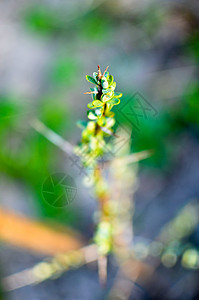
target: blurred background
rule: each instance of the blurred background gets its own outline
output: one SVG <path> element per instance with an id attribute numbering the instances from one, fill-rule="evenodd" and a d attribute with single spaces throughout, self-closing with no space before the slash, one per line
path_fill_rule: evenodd
<path id="1" fill-rule="evenodd" d="M 96 203 L 89 191 L 84 187 L 82 169 L 66 154 L 33 128 L 30 121 L 36 118 L 62 137 L 75 145 L 81 137 L 81 132 L 76 125 L 76 121 L 80 119 L 85 120 L 89 95 L 82 94 L 90 89 L 90 85 L 85 79 L 85 75 L 97 70 L 98 63 L 103 71 L 107 65 L 117 84 L 116 90 L 123 93 L 121 103 L 115 111 L 118 124 L 127 128 L 132 153 L 153 148 L 153 156 L 139 164 L 137 189 L 134 198 L 134 221 L 135 251 L 142 261 L 150 255 L 159 262 L 153 265 L 153 273 L 141 284 L 135 284 L 129 299 L 199 299 L 198 273 L 199 267 L 199 70 L 199 2 L 195 0 L 180 1 L 146 0 L 45 0 L 39 1 L 9 0 L 0 2 L 0 184 L 0 252 L 1 294 L 2 299 L 71 299 L 107 299 L 117 271 L 116 263 L 112 259 L 109 266 L 107 288 L 102 288 L 99 283 L 96 266 L 84 267 L 70 271 L 57 278 L 35 285 L 7 291 L 3 278 L 33 266 L 47 256 L 56 252 L 44 245 L 46 241 L 39 237 L 40 227 L 31 231 L 24 231 L 23 220 L 33 220 L 38 223 L 26 225 L 34 227 L 41 223 L 54 232 L 65 233 L 66 228 L 79 233 L 87 243 L 92 236 L 94 228 L 93 219 Z M 52 175 L 60 174 L 65 173 L 74 178 L 77 192 L 73 202 L 69 205 L 61 207 L 51 205 L 43 198 L 42 190 L 45 180 Z M 162 251 L 162 240 L 166 246 Z M 119 297 L 109 299 L 123 299 Z"/>

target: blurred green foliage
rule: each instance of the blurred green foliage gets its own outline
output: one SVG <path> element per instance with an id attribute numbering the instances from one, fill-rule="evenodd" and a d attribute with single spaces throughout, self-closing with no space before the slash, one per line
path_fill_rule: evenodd
<path id="1" fill-rule="evenodd" d="M 132 116 L 131 108 L 137 108 L 137 104 L 134 98 L 123 95 L 123 102 L 129 101 L 129 104 L 125 110 L 125 114 L 123 117 L 119 108 L 115 107 L 116 119 L 116 128 L 120 123 L 128 127 L 131 134 L 131 151 L 136 152 L 148 149 L 153 150 L 154 152 L 153 156 L 139 163 L 142 165 L 151 166 L 158 168 L 169 169 L 172 165 L 173 157 L 178 149 L 178 139 L 183 132 L 195 133 L 195 132 L 199 133 L 199 89 L 198 83 L 191 83 L 186 89 L 184 98 L 176 105 L 162 108 L 155 117 L 151 114 L 147 112 L 146 118 L 141 111 L 135 109 L 137 115 Z M 124 118 L 130 116 L 132 122 L 129 122 L 129 118 Z"/>
<path id="2" fill-rule="evenodd" d="M 112 29 L 113 25 L 110 21 L 110 20 L 107 16 L 96 11 L 88 13 L 80 18 L 77 23 L 77 29 L 82 37 L 88 40 L 94 41 L 95 43 L 106 44 L 107 42 Z"/>
<path id="3" fill-rule="evenodd" d="M 187 46 L 186 45 L 187 54 L 192 56 L 196 61 L 197 63 L 199 60 L 199 33 L 197 32 L 196 32 L 192 35 L 191 35 L 188 41 Z"/>
<path id="4" fill-rule="evenodd" d="M 82 49 L 77 47 L 77 40 L 82 43 L 82 47 L 86 47 L 87 43 L 94 46 L 90 51 L 95 51 L 95 47 L 106 49 L 110 45 L 109 41 L 112 41 L 112 50 L 116 44 L 115 38 L 120 39 L 117 35 L 117 23 L 124 27 L 130 24 L 130 28 L 135 25 L 141 31 L 143 30 L 145 38 L 134 47 L 140 46 L 148 48 L 147 42 L 153 43 L 153 39 L 157 42 L 155 35 L 163 21 L 164 15 L 161 7 L 157 8 L 152 5 L 148 10 L 131 18 L 123 20 L 113 16 L 110 12 L 102 9 L 88 10 L 82 11 L 78 8 L 70 15 L 61 5 L 56 7 L 39 3 L 29 5 L 21 17 L 23 25 L 27 31 L 36 33 L 46 40 L 51 38 L 59 50 L 57 55 L 52 58 L 51 66 L 48 71 L 48 79 L 47 95 L 38 100 L 38 104 L 34 108 L 34 113 L 26 114 L 26 110 L 31 111 L 28 105 L 24 108 L 22 100 L 18 101 L 15 97 L 7 95 L 0 97 L 0 140 L 1 144 L 0 153 L 0 167 L 1 171 L 25 182 L 32 190 L 37 200 L 38 208 L 42 215 L 55 217 L 64 222 L 77 223 L 77 212 L 66 210 L 57 210 L 44 203 L 41 194 L 42 181 L 53 171 L 58 169 L 63 163 L 60 150 L 28 126 L 29 117 L 36 116 L 47 126 L 65 137 L 70 130 L 73 134 L 74 121 L 70 116 L 65 99 L 60 94 L 63 90 L 68 88 L 75 89 L 78 76 L 82 65 Z M 138 131 L 124 119 L 122 119 L 118 107 L 114 107 L 117 121 L 115 127 L 120 123 L 129 126 L 132 133 L 132 152 L 150 149 L 154 149 L 154 156 L 140 163 L 147 165 L 161 168 L 169 167 L 178 144 L 178 138 L 181 133 L 188 130 L 192 133 L 192 129 L 198 133 L 199 119 L 199 86 L 197 82 L 193 82 L 185 88 L 184 96 L 177 104 L 160 110 L 155 118 L 149 114 L 146 119 L 141 117 Z M 187 55 L 194 61 L 198 62 L 199 54 L 198 32 L 189 37 L 186 47 Z M 131 85 L 128 91 L 123 91 L 122 105 L 133 92 Z M 127 59 L 134 55 L 133 47 L 129 46 Z M 69 46 L 65 53 L 65 45 Z M 60 47 L 63 51 L 60 55 Z M 115 66 L 118 61 L 114 60 Z M 125 56 L 126 52 L 121 54 Z"/>
<path id="5" fill-rule="evenodd" d="M 78 73 L 78 62 L 70 57 L 66 56 L 64 57 L 60 57 L 56 58 L 53 64 L 52 69 L 50 73 L 50 80 L 52 81 L 53 85 L 61 86 L 66 85 L 64 86 L 68 86 L 74 83 L 77 75 Z"/>
<path id="6" fill-rule="evenodd" d="M 69 14 L 67 9 L 63 7 L 55 8 L 48 6 L 40 4 L 35 4 L 25 11 L 24 16 L 24 21 L 27 28 L 38 33 L 42 35 L 49 35 L 53 36 L 56 32 L 56 35 L 69 36 L 72 34 L 84 39 L 92 40 L 96 43 L 100 42 L 104 44 L 107 40 L 112 28 L 110 20 L 104 13 L 97 10 L 93 10 L 91 11 L 87 10 L 80 12 L 78 8 L 71 14 Z"/>
<path id="7" fill-rule="evenodd" d="M 199 123 L 199 85 L 197 82 L 193 82 L 188 86 L 187 90 L 187 94 L 184 98 L 183 100 L 183 104 L 181 107 L 181 117 L 183 121 L 189 125 L 193 126 L 198 129 Z"/>
<path id="8" fill-rule="evenodd" d="M 41 217 L 52 217 L 64 223 L 70 223 L 70 225 L 78 226 L 77 217 L 77 212 L 73 209 L 69 207 L 61 209 L 56 209 L 45 203 L 42 197 L 42 185 L 46 177 L 53 173 L 58 171 L 61 169 L 63 157 L 60 149 L 58 149 L 42 136 L 31 128 L 29 122 L 31 118 L 35 117 L 34 113 L 31 113 L 32 108 L 24 110 L 25 114 L 20 114 L 18 105 L 16 105 L 16 99 L 1 97 L 0 100 L 0 110 L 1 114 L 0 121 L 0 142 L 2 146 L 0 149 L 0 171 L 11 176 L 21 181 L 29 187 L 35 197 L 37 210 Z M 41 99 L 37 108 L 37 117 L 53 130 L 64 135 L 68 131 L 70 119 L 68 109 L 62 100 L 47 98 L 45 99 Z M 23 112 L 23 105 L 19 107 Z"/>
<path id="9" fill-rule="evenodd" d="M 59 13 L 55 13 L 55 11 L 50 7 L 46 5 L 40 4 L 35 4 L 30 7 L 25 13 L 24 19 L 27 26 L 29 28 L 33 30 L 36 30 L 42 34 L 45 34 L 53 31 L 62 26 L 62 24 L 60 18 L 60 11 Z"/>
<path id="10" fill-rule="evenodd" d="M 120 109 L 115 108 L 116 118 L 116 126 L 122 123 L 123 125 L 127 126 L 130 135 L 131 132 L 131 152 L 137 152 L 145 150 L 153 150 L 153 155 L 149 158 L 140 163 L 146 166 L 150 166 L 162 168 L 168 165 L 170 157 L 169 155 L 169 147 L 167 147 L 168 143 L 169 134 L 172 133 L 172 129 L 170 125 L 168 114 L 165 113 L 167 112 L 159 111 L 156 117 L 148 113 L 145 118 L 141 110 L 135 110 L 135 116 L 132 116 L 131 108 L 137 107 L 137 104 L 135 98 L 127 97 L 124 96 L 123 102 L 127 101 L 129 102 L 125 109 L 125 113 L 122 117 Z M 127 119 L 125 116 L 131 116 Z M 130 123 L 129 120 L 130 117 L 131 121 Z"/>

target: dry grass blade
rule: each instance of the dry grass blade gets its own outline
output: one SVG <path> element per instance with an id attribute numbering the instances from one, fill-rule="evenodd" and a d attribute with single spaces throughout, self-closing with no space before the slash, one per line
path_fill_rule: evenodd
<path id="1" fill-rule="evenodd" d="M 96 261 L 98 257 L 96 245 L 92 244 L 79 249 L 75 251 L 70 251 L 56 255 L 51 260 L 47 261 L 40 262 L 33 267 L 8 276 L 3 278 L 2 282 L 5 290 L 8 291 L 12 291 L 17 289 L 28 285 L 37 284 L 50 278 L 51 278 L 58 273 L 59 275 L 71 268 L 77 268 L 83 265 Z"/>
<path id="2" fill-rule="evenodd" d="M 35 130 L 41 134 L 47 139 L 62 150 L 69 155 L 74 154 L 74 148 L 72 144 L 65 140 L 59 135 L 50 129 L 40 121 L 37 119 L 35 119 L 31 121 L 30 124 Z"/>
<path id="3" fill-rule="evenodd" d="M 146 159 L 153 155 L 153 150 L 145 150 L 147 151 L 143 151 L 131 154 L 127 156 L 119 158 L 115 158 L 113 161 L 113 163 L 117 163 L 118 161 L 118 163 L 127 164 L 133 163 Z"/>

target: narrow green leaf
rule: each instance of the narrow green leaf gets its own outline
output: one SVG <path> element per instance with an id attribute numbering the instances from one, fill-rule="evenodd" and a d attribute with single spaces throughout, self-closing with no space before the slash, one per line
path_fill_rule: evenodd
<path id="1" fill-rule="evenodd" d="M 88 75 L 86 75 L 87 82 L 88 81 L 91 83 L 98 85 L 97 81 L 92 77 Z"/>
<path id="2" fill-rule="evenodd" d="M 101 99 L 102 99 L 103 102 L 106 102 L 110 100 L 112 98 L 108 95 L 104 95 L 106 94 L 102 95 Z"/>
<path id="3" fill-rule="evenodd" d="M 104 75 L 107 79 L 109 75 L 109 72 L 107 70 Z"/>
<path id="4" fill-rule="evenodd" d="M 116 82 L 113 82 L 109 87 L 110 89 L 114 91 L 116 87 Z"/>
<path id="5" fill-rule="evenodd" d="M 108 103 L 112 105 L 118 105 L 120 103 L 120 99 L 116 98 L 112 98 Z"/>
<path id="6" fill-rule="evenodd" d="M 98 73 L 96 72 L 93 73 L 93 78 L 94 78 L 97 83 L 98 81 Z"/>
<path id="7" fill-rule="evenodd" d="M 122 93 L 119 93 L 115 92 L 114 95 L 115 98 L 121 98 L 122 97 Z"/>
<path id="8" fill-rule="evenodd" d="M 114 77 L 111 75 L 109 75 L 108 80 L 109 85 L 113 85 L 112 84 L 114 80 Z"/>
<path id="9" fill-rule="evenodd" d="M 107 88 L 108 89 L 102 89 L 102 93 L 105 94 L 111 94 L 113 91 L 112 90 Z"/>
<path id="10" fill-rule="evenodd" d="M 95 100 L 92 102 L 93 106 L 98 107 L 99 107 L 103 106 L 103 102 L 99 100 Z"/>
<path id="11" fill-rule="evenodd" d="M 90 109 L 94 109 L 96 107 L 91 103 L 93 102 L 91 102 L 87 104 L 87 107 Z"/>

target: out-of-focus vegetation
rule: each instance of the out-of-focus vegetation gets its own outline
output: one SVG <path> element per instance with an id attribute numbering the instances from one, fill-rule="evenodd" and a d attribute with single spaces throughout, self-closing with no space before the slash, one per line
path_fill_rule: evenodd
<path id="1" fill-rule="evenodd" d="M 119 126 L 125 127 L 131 141 L 131 153 L 146 150 L 153 150 L 153 156 L 139 164 L 142 170 L 152 175 L 159 174 L 160 178 L 165 178 L 173 173 L 182 151 L 182 140 L 185 136 L 189 142 L 192 138 L 198 143 L 199 131 L 199 89 L 198 76 L 199 46 L 199 22 L 197 1 L 186 1 L 182 4 L 177 1 L 142 1 L 93 1 L 32 1 L 28 3 L 18 0 L 18 8 L 13 7 L 13 3 L 4 4 L 0 10 L 0 20 L 2 15 L 3 38 L 0 53 L 2 64 L 0 91 L 0 170 L 2 178 L 11 180 L 30 194 L 33 199 L 32 214 L 42 220 L 68 225 L 84 231 L 88 231 L 85 235 L 91 236 L 93 228 L 89 220 L 83 220 L 84 215 L 89 218 L 87 211 L 91 209 L 90 195 L 80 189 L 78 203 L 67 207 L 57 209 L 48 205 L 42 197 L 42 185 L 46 177 L 53 173 L 73 170 L 79 185 L 82 177 L 64 153 L 31 127 L 31 121 L 36 118 L 40 120 L 49 128 L 74 144 L 80 140 L 80 133 L 76 127 L 76 120 L 86 118 L 87 96 L 83 95 L 86 88 L 85 74 L 90 74 L 98 63 L 104 69 L 108 64 L 118 84 L 117 89 L 123 92 L 122 105 L 113 109 L 116 115 L 115 131 Z M 173 245 L 159 256 L 163 266 L 174 268 L 179 260 L 186 270 L 186 266 L 193 270 L 198 263 L 198 239 L 193 237 L 194 233 L 189 233 L 189 236 Z M 172 212 L 174 206 L 177 212 L 184 204 L 179 197 L 170 209 L 164 211 L 167 216 Z M 160 221 L 157 217 L 158 227 L 164 227 L 165 220 Z M 162 204 L 154 206 L 157 216 Z M 197 198 L 197 191 L 191 191 L 190 195 Z M 145 223 L 143 214 L 137 223 Z M 149 251 L 145 243 L 141 247 L 145 252 Z M 3 19 L 4 9 L 8 20 Z M 172 277 L 178 278 L 174 270 Z M 31 200 L 21 199 L 24 203 Z M 135 97 L 139 93 L 139 102 Z M 189 240 L 195 241 L 189 245 Z"/>
<path id="2" fill-rule="evenodd" d="M 2 98 L 0 104 L 1 108 L 1 123 L 0 127 L 1 133 L 0 137 L 2 146 L 0 151 L 1 171 L 16 179 L 21 180 L 23 183 L 28 185 L 34 196 L 35 204 L 41 216 L 55 217 L 61 222 L 75 224 L 77 225 L 77 214 L 72 210 L 56 210 L 43 201 L 41 191 L 42 183 L 49 174 L 51 172 L 58 170 L 62 162 L 63 157 L 60 155 L 60 151 L 48 142 L 44 137 L 39 135 L 31 129 L 29 123 L 35 114 L 48 126 L 65 135 L 66 130 L 70 130 L 69 119 L 69 113 L 67 107 L 58 99 L 52 99 L 49 97 L 40 101 L 38 107 L 34 107 L 32 112 L 30 107 L 25 107 L 23 105 L 18 105 L 16 99 Z"/>

